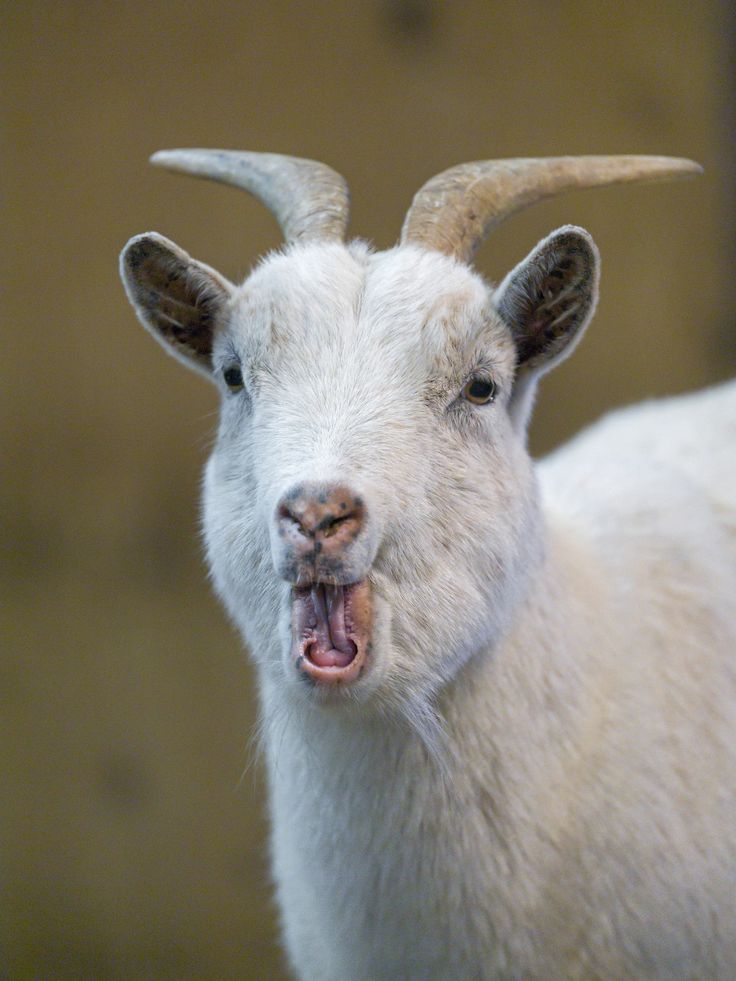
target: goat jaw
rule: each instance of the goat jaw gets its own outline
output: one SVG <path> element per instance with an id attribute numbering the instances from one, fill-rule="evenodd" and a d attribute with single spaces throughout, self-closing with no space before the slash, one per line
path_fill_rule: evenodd
<path id="1" fill-rule="evenodd" d="M 307 588 L 294 588 L 292 606 L 292 654 L 297 670 L 309 681 L 327 686 L 342 685 L 354 682 L 359 678 L 366 664 L 370 646 L 372 615 L 371 596 L 369 582 L 365 579 L 358 582 L 345 585 L 330 585 L 318 582 Z"/>

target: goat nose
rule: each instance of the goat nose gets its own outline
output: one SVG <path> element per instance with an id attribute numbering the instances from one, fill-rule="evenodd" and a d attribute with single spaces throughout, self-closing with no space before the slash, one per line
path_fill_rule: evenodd
<path id="1" fill-rule="evenodd" d="M 348 548 L 359 535 L 365 523 L 365 507 L 361 498 L 343 485 L 312 487 L 301 485 L 286 493 L 277 506 L 276 517 L 279 535 L 288 540 L 301 557 L 313 552 L 315 556 L 322 552 L 337 554 Z"/>

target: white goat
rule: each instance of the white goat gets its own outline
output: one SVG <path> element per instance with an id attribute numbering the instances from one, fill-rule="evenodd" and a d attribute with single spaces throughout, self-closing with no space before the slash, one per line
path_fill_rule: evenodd
<path id="1" fill-rule="evenodd" d="M 401 979 L 736 978 L 736 386 L 614 414 L 534 469 L 524 444 L 536 379 L 571 351 L 592 316 L 597 297 L 598 255 L 589 234 L 569 225 L 545 238 L 496 290 L 467 265 L 474 249 L 493 224 L 524 205 L 567 188 L 692 173 L 696 165 L 666 158 L 564 158 L 465 164 L 433 179 L 415 197 L 398 247 L 377 254 L 360 241 L 345 245 L 348 195 L 342 178 L 322 165 L 293 158 L 219 151 L 167 151 L 153 159 L 166 167 L 230 182 L 259 195 L 280 219 L 289 245 L 264 260 L 239 288 L 155 233 L 134 237 L 121 255 L 124 284 L 141 321 L 183 361 L 204 371 L 222 392 L 221 424 L 204 482 L 204 533 L 216 588 L 254 655 L 258 670 L 273 827 L 273 863 L 287 951 L 296 974 L 315 981 Z"/>

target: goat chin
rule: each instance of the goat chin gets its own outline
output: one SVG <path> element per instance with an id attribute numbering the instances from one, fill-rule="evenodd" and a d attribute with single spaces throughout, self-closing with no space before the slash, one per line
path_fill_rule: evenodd
<path id="1" fill-rule="evenodd" d="M 535 467 L 526 450 L 526 430 L 539 378 L 573 351 L 596 310 L 599 254 L 588 232 L 566 225 L 545 238 L 494 288 L 466 263 L 486 230 L 520 207 L 564 188 L 695 173 L 691 161 L 636 157 L 505 161 L 462 165 L 432 179 L 416 196 L 398 247 L 376 254 L 364 242 L 343 243 L 348 195 L 343 179 L 322 164 L 272 155 L 197 150 L 157 154 L 156 163 L 232 183 L 260 196 L 281 221 L 288 241 L 238 287 L 155 232 L 132 238 L 120 260 L 125 289 L 142 322 L 172 354 L 216 383 L 222 398 L 219 432 L 205 473 L 203 530 L 214 586 L 240 630 L 257 666 L 261 711 L 259 736 L 268 769 L 273 868 L 286 947 L 293 970 L 306 981 L 491 978 L 736 978 L 736 619 L 736 384 L 614 414 Z"/>

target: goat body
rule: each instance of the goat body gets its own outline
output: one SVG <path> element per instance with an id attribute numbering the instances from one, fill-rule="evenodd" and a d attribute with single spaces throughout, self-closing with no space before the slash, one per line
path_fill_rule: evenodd
<path id="1" fill-rule="evenodd" d="M 265 709 L 274 729 L 266 744 L 272 790 L 275 868 L 288 948 L 305 978 L 730 978 L 736 976 L 736 792 L 736 667 L 733 605 L 736 594 L 736 461 L 729 449 L 736 436 L 736 385 L 621 413 L 606 420 L 538 467 L 545 522 L 545 558 L 501 643 L 465 664 L 437 706 L 446 726 L 446 771 L 431 764 L 422 741 L 376 720 L 334 717 L 315 711 L 287 716 L 279 687 L 264 686 Z"/>
<path id="2" fill-rule="evenodd" d="M 502 978 L 732 978 L 736 976 L 736 484 L 736 385 L 618 412 L 533 468 L 524 435 L 538 377 L 573 348 L 592 316 L 597 294 L 598 253 L 586 232 L 567 225 L 544 241 L 494 290 L 467 266 L 466 223 L 453 218 L 454 247 L 431 214 L 446 186 L 454 209 L 466 178 L 473 188 L 469 222 L 489 227 L 484 165 L 465 165 L 416 198 L 401 245 L 382 254 L 338 240 L 345 227 L 334 191 L 314 241 L 307 235 L 315 204 L 302 207 L 290 247 L 267 258 L 239 288 L 154 233 L 132 239 L 122 256 L 123 278 L 141 319 L 175 354 L 207 373 L 222 390 L 221 429 L 205 475 L 203 527 L 215 586 L 253 653 L 258 672 L 270 796 L 273 866 L 287 951 L 296 974 L 313 981 Z M 247 155 L 243 167 L 271 189 L 276 158 Z M 219 154 L 214 175 L 235 182 L 233 165 Z"/>

